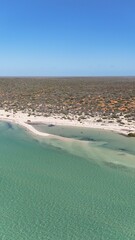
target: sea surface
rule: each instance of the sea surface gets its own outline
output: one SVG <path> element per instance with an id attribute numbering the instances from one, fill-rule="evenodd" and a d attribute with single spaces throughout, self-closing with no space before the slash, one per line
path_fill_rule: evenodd
<path id="1" fill-rule="evenodd" d="M 0 122 L 0 239 L 3 240 L 111 240 L 130 240 L 135 239 L 135 139 L 125 137 L 121 135 L 106 131 L 79 128 L 48 126 L 35 126 L 38 130 L 51 132 L 54 136 L 43 138 L 32 135 L 16 125 L 8 123 Z"/>

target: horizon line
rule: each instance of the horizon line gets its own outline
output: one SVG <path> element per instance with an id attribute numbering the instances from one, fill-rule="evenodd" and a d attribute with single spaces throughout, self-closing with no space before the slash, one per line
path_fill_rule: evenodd
<path id="1" fill-rule="evenodd" d="M 0 78 L 33 78 L 31 77 L 36 78 L 77 78 L 81 77 L 86 78 L 103 78 L 101 77 L 109 78 L 107 77 L 117 78 L 115 77 L 119 78 L 123 77 L 124 78 L 128 77 L 129 78 L 134 78 L 135 76 L 135 75 L 87 75 L 89 76 L 81 75 L 62 75 L 64 76 L 58 75 L 41 75 L 43 76 L 37 75 L 6 75 L 8 76 L 4 75 L 0 75 Z"/>

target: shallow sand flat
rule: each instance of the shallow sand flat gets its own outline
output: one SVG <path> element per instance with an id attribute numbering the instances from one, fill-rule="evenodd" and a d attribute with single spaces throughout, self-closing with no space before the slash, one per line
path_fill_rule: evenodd
<path id="1" fill-rule="evenodd" d="M 84 136 L 84 139 L 80 139 L 79 136 L 78 132 L 79 128 L 81 130 L 85 129 L 90 133 L 89 136 L 91 136 L 91 133 L 92 129 L 81 128 L 73 127 L 68 127 L 68 136 L 62 136 L 54 134 L 53 131 L 51 133 L 45 133 L 37 130 L 32 126 L 28 124 L 24 125 L 20 125 L 26 129 L 40 142 L 46 143 L 52 146 L 70 153 L 77 156 L 82 157 L 86 159 L 91 161 L 91 159 L 95 161 L 98 159 L 98 164 L 106 163 L 110 163 L 127 167 L 135 168 L 135 148 L 134 150 L 135 143 L 135 139 L 133 138 L 128 138 L 112 132 L 104 130 L 94 129 L 93 130 L 94 141 L 88 139 L 87 136 Z M 79 137 L 75 138 L 74 139 L 73 133 L 76 128 L 76 135 Z M 70 133 L 72 137 L 69 137 Z M 55 128 L 54 126 L 53 129 Z"/>
<path id="2" fill-rule="evenodd" d="M 0 119 L 3 121 L 11 122 L 19 125 L 36 136 L 43 139 L 46 138 L 46 142 L 47 142 L 55 147 L 59 147 L 64 150 L 70 150 L 70 153 L 72 153 L 78 156 L 83 157 L 90 159 L 89 156 L 93 155 L 92 159 L 94 159 L 95 151 L 98 159 L 101 159 L 103 163 L 103 161 L 108 162 L 112 162 L 115 164 L 121 164 L 125 166 L 135 167 L 134 166 L 134 155 L 131 154 L 127 152 L 121 152 L 121 148 L 119 153 L 115 155 L 115 160 L 113 160 L 113 158 L 108 155 L 108 150 L 105 146 L 103 154 L 103 157 L 101 153 L 100 154 L 100 149 L 98 145 L 96 146 L 93 142 L 90 146 L 89 144 L 89 140 L 87 138 L 85 141 L 81 141 L 81 139 L 76 139 L 72 138 L 70 139 L 66 137 L 58 136 L 49 133 L 43 132 L 38 130 L 29 123 L 33 123 L 35 124 L 41 122 L 39 123 L 50 124 L 55 124 L 63 126 L 78 127 L 81 129 L 82 126 L 87 129 L 92 128 L 108 130 L 111 130 L 120 133 L 128 134 L 131 130 L 134 131 L 135 126 L 130 125 L 130 128 L 126 126 L 122 126 L 122 130 L 120 126 L 116 125 L 110 124 L 103 126 L 99 123 L 96 123 L 92 124 L 92 122 L 88 124 L 82 123 L 77 122 L 79 121 L 75 121 L 65 120 L 53 117 L 47 118 L 42 117 L 26 116 L 28 115 L 20 112 L 16 113 L 18 114 L 8 113 L 1 109 L 0 114 Z M 112 149 L 112 153 L 110 149 L 110 153 L 112 157 L 116 153 L 115 149 Z M 104 142 L 100 144 L 103 145 L 107 145 Z M 96 147 L 99 150 L 96 151 Z M 120 156 L 123 155 L 122 157 Z"/>
<path id="3" fill-rule="evenodd" d="M 109 147 L 115 150 L 119 150 L 124 152 L 128 151 L 132 153 L 135 153 L 135 138 L 130 138 L 118 133 L 116 134 L 115 132 L 106 130 L 90 128 L 80 127 L 76 127 L 55 125 L 52 127 L 46 124 L 34 124 L 34 129 L 35 127 L 38 131 L 45 132 L 51 134 L 68 138 L 78 139 L 82 141 L 87 141 L 92 143 L 90 144 L 96 144 L 98 145 L 102 143 L 106 148 Z"/>

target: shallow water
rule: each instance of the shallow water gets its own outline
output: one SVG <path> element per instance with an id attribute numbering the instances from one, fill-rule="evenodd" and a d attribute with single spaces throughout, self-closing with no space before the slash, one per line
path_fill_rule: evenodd
<path id="1" fill-rule="evenodd" d="M 57 126 L 49 127 L 48 125 L 42 124 L 38 124 L 33 127 L 42 132 L 46 132 L 52 134 L 61 136 L 69 138 L 79 139 L 83 141 L 88 141 L 93 143 L 94 144 L 98 144 L 98 145 L 102 144 L 103 147 L 103 144 L 105 148 L 113 149 L 114 150 L 118 150 L 123 152 L 127 152 L 135 154 L 135 138 L 130 138 L 110 131 L 98 129 L 93 129 L 82 127 L 75 127 L 61 126 Z"/>
<path id="2" fill-rule="evenodd" d="M 0 123 L 0 223 L 0 239 L 13 240 L 24 239 L 36 240 L 41 239 L 62 240 L 73 239 L 77 240 L 104 239 L 120 239 L 124 240 L 131 239 L 135 239 L 135 171 L 134 167 L 135 155 L 134 149 L 135 143 L 134 139 L 130 139 L 113 133 L 98 131 L 91 132 L 90 138 L 95 140 L 79 141 L 73 140 L 69 141 L 59 138 L 48 138 L 44 139 L 31 136 L 22 129 L 14 125 L 11 126 L 6 123 Z M 69 135 L 73 137 L 73 129 L 71 129 Z M 81 138 L 77 132 L 76 139 Z"/>

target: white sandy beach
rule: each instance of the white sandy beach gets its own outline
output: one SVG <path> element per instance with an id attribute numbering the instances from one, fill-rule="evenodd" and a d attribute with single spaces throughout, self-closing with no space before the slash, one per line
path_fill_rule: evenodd
<path id="1" fill-rule="evenodd" d="M 123 118 L 122 121 L 125 124 L 121 124 L 116 121 L 111 122 L 108 120 L 106 120 L 106 119 L 101 122 L 97 122 L 97 119 L 99 119 L 99 117 L 92 117 L 88 119 L 84 119 L 80 122 L 77 120 L 61 119 L 61 117 L 59 116 L 49 116 L 51 117 L 36 116 L 32 115 L 30 116 L 29 117 L 27 113 L 17 112 L 18 113 L 13 113 L 13 111 L 9 112 L 8 112 L 4 110 L 0 110 L 0 121 L 6 121 L 14 123 L 19 125 L 23 127 L 32 133 L 40 136 L 45 137 L 49 136 L 51 134 L 40 132 L 37 130 L 31 125 L 28 123 L 32 123 L 39 124 L 37 123 L 45 124 L 49 124 L 70 126 L 83 127 L 107 130 L 112 131 L 126 135 L 131 132 L 134 132 L 135 134 L 135 126 L 134 122 L 129 122 Z"/>

